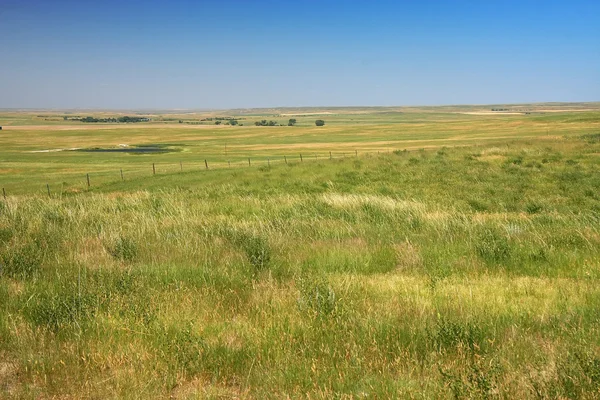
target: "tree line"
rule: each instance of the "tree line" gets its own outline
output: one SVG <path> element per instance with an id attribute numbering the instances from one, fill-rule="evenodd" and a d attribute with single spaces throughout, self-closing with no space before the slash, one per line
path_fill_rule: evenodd
<path id="1" fill-rule="evenodd" d="M 126 116 L 115 118 L 114 117 L 108 118 L 97 118 L 89 116 L 81 118 L 71 118 L 71 120 L 76 121 L 87 123 L 128 123 L 147 122 L 151 120 L 146 117 L 136 117 Z M 68 120 L 68 117 L 63 117 L 64 120 Z"/>

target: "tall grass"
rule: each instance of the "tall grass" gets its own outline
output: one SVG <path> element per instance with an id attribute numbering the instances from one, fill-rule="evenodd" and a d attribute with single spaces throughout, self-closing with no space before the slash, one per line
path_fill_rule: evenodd
<path id="1" fill-rule="evenodd" d="M 0 389 L 4 397 L 110 397 L 364 398 L 412 397 L 417 398 L 596 398 L 600 396 L 600 285 L 600 179 L 598 173 L 598 143 L 587 138 L 546 141 L 541 145 L 517 142 L 495 147 L 445 148 L 441 151 L 403 152 L 241 171 L 216 171 L 209 175 L 181 174 L 154 179 L 151 186 L 144 180 L 110 184 L 87 193 L 49 199 L 35 196 L 10 197 L 0 205 Z"/>

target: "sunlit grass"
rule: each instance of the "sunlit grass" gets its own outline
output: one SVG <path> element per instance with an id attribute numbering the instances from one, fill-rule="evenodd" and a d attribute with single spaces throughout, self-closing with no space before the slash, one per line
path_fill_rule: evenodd
<path id="1" fill-rule="evenodd" d="M 599 143 L 572 132 L 561 138 L 498 140 L 458 148 L 442 143 L 434 149 L 374 153 L 284 162 L 194 171 L 171 171 L 95 181 L 90 189 L 66 185 L 61 194 L 29 193 L 34 184 L 0 202 L 0 393 L 7 398 L 150 398 L 304 398 L 595 398 L 600 396 L 600 206 Z M 594 132 L 596 124 L 566 121 L 580 131 Z M 32 175 L 16 175 L 12 182 L 29 180 Z"/>

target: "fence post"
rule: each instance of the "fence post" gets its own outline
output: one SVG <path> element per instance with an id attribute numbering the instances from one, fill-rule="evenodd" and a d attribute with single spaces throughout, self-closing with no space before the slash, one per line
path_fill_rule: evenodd
<path id="1" fill-rule="evenodd" d="M 181 172 L 183 168 L 182 167 L 182 163 L 180 160 L 180 170 Z"/>
<path id="2" fill-rule="evenodd" d="M 356 149 L 355 152 L 355 156 L 358 157 L 358 154 Z"/>
<path id="3" fill-rule="evenodd" d="M 120 172 L 120 173 L 122 180 L 123 182 L 124 180 L 123 171 L 121 167 Z"/>
<path id="4" fill-rule="evenodd" d="M 2 188 L 3 193 L 3 197 L 6 202 L 6 196 L 7 198 L 5 188 Z"/>
<path id="5" fill-rule="evenodd" d="M 156 172 L 155 171 L 155 164 L 154 163 L 152 164 L 153 170 L 153 174 L 154 176 Z"/>
<path id="6" fill-rule="evenodd" d="M 205 160 L 205 166 L 207 170 L 208 168 L 208 166 L 206 158 Z"/>
<path id="7" fill-rule="evenodd" d="M 300 152 L 300 159 L 302 163 L 303 161 L 302 154 Z"/>
<path id="8" fill-rule="evenodd" d="M 228 159 L 228 163 L 229 169 L 231 167 L 231 163 Z"/>
<path id="9" fill-rule="evenodd" d="M 267 159 L 268 163 L 268 167 L 270 168 L 270 159 L 269 158 Z"/>
<path id="10" fill-rule="evenodd" d="M 332 153 L 330 150 L 329 154 L 330 156 L 330 161 L 332 158 Z"/>
<path id="11" fill-rule="evenodd" d="M 285 164 L 287 165 L 288 164 L 287 159 L 288 158 L 284 155 Z"/>
<path id="12" fill-rule="evenodd" d="M 47 188 L 48 196 L 50 197 L 51 196 L 50 191 L 49 185 L 47 182 Z"/>
<path id="13" fill-rule="evenodd" d="M 86 174 L 87 182 L 87 186 L 89 190 L 90 187 L 90 181 L 89 174 L 90 173 Z"/>
<path id="14" fill-rule="evenodd" d="M 249 158 L 248 156 L 248 162 L 249 168 L 251 165 L 250 156 Z"/>

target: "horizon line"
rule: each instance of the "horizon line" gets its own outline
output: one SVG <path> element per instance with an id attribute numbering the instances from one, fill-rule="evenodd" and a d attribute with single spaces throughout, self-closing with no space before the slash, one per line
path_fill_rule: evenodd
<path id="1" fill-rule="evenodd" d="M 306 106 L 274 106 L 252 107 L 214 108 L 108 108 L 84 107 L 80 108 L 74 107 L 4 107 L 0 107 L 0 111 L 164 111 L 173 112 L 177 111 L 190 112 L 203 112 L 226 111 L 249 110 L 291 109 L 354 109 L 358 108 L 362 109 L 375 108 L 432 108 L 455 107 L 476 107 L 499 106 L 556 105 L 562 104 L 567 105 L 574 104 L 591 105 L 600 105 L 600 99 L 592 101 L 544 101 L 534 102 L 500 103 L 447 104 L 429 105 L 350 105 L 340 106 L 336 105 Z"/>

